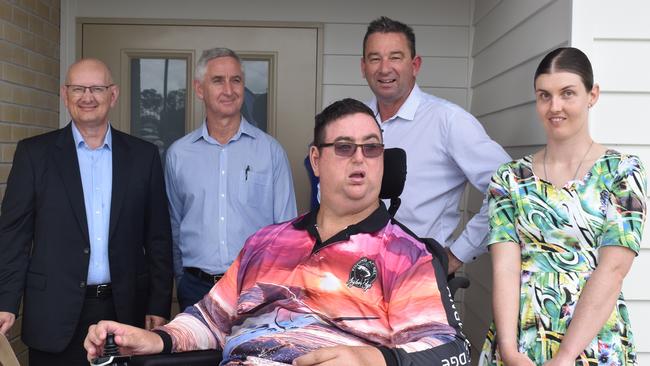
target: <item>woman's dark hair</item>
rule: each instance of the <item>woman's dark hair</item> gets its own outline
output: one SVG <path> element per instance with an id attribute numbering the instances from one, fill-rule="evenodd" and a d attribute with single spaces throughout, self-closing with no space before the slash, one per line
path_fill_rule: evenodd
<path id="1" fill-rule="evenodd" d="M 576 48 L 570 47 L 562 47 L 554 50 L 547 54 L 542 60 L 537 68 L 534 77 L 534 84 L 540 75 L 563 71 L 576 74 L 581 77 L 583 83 L 587 91 L 591 91 L 594 83 L 593 78 L 593 72 L 591 64 L 588 58 L 583 52 Z"/>

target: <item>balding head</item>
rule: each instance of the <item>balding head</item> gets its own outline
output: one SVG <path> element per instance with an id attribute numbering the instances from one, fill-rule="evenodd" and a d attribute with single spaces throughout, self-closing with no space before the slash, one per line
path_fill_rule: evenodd
<path id="1" fill-rule="evenodd" d="M 71 65 L 66 74 L 65 84 L 69 85 L 74 83 L 70 80 L 79 74 L 84 74 L 90 72 L 96 73 L 100 73 L 104 75 L 104 81 L 101 85 L 108 85 L 113 83 L 113 79 L 110 70 L 106 64 L 100 60 L 92 58 L 86 58 L 77 61 Z"/>
<path id="2" fill-rule="evenodd" d="M 77 61 L 69 68 L 66 76 L 65 83 L 61 88 L 61 95 L 65 105 L 78 128 L 106 125 L 108 124 L 108 115 L 110 110 L 116 103 L 119 93 L 119 88 L 114 84 L 110 71 L 104 62 L 96 59 L 88 58 Z"/>

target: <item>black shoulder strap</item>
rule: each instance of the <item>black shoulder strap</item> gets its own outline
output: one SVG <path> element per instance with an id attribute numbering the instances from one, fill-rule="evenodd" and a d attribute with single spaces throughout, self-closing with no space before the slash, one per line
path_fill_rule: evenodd
<path id="1" fill-rule="evenodd" d="M 448 258 L 447 254 L 445 250 L 437 241 L 432 238 L 419 238 L 419 240 L 423 242 L 426 246 L 430 253 L 440 261 L 444 270 L 444 274 L 448 272 Z"/>
<path id="2" fill-rule="evenodd" d="M 448 257 L 446 252 L 443 246 L 438 243 L 435 239 L 431 238 L 422 238 L 418 236 L 414 233 L 407 227 L 403 224 L 394 218 L 391 218 L 391 222 L 397 225 L 401 228 L 406 232 L 423 243 L 424 243 L 428 250 L 434 257 L 438 259 L 442 266 L 444 273 L 448 273 Z"/>

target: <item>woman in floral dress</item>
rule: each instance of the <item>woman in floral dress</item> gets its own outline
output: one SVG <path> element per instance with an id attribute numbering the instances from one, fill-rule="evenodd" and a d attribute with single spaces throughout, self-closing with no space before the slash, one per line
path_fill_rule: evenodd
<path id="1" fill-rule="evenodd" d="M 638 157 L 606 148 L 591 139 L 588 127 L 588 111 L 599 99 L 599 86 L 594 84 L 591 65 L 585 54 L 574 48 L 560 48 L 551 52 L 541 61 L 534 78 L 537 111 L 547 136 L 547 146 L 537 153 L 501 166 L 492 179 L 488 192 L 490 215 L 490 232 L 488 237 L 493 266 L 493 304 L 495 320 L 488 333 L 478 365 L 543 365 L 547 366 L 590 365 L 637 365 L 636 356 L 628 312 L 621 292 L 622 282 L 640 248 L 646 209 L 646 173 Z"/>

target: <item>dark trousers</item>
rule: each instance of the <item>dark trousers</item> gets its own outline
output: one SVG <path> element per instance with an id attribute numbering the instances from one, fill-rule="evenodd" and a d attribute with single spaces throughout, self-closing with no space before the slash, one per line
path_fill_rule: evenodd
<path id="1" fill-rule="evenodd" d="M 180 311 L 184 311 L 185 307 L 191 306 L 200 301 L 211 289 L 215 285 L 207 281 L 202 280 L 195 276 L 187 272 L 185 272 L 177 285 L 177 297 L 179 304 Z"/>
<path id="2" fill-rule="evenodd" d="M 88 331 L 89 326 L 103 320 L 116 320 L 115 307 L 114 309 L 113 298 L 111 296 L 104 298 L 86 298 L 80 315 L 80 319 L 70 342 L 68 346 L 60 353 L 53 353 L 45 352 L 30 348 L 29 351 L 29 366 L 88 366 L 87 354 L 83 346 L 83 343 Z"/>

